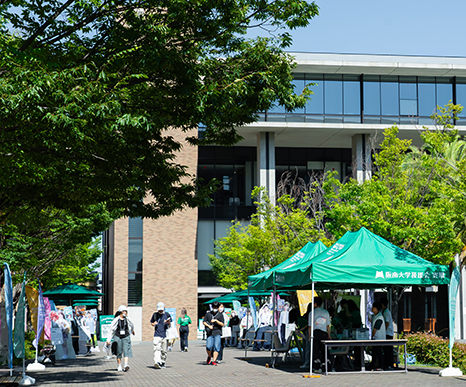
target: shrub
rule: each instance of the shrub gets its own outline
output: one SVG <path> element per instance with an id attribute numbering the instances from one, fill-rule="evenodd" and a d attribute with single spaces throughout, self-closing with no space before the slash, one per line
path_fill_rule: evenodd
<path id="1" fill-rule="evenodd" d="M 407 351 L 415 355 L 418 363 L 427 364 L 432 364 L 444 368 L 449 366 L 449 340 L 437 336 L 429 333 L 418 332 L 418 333 L 409 334 L 405 337 L 407 340 Z M 458 367 L 464 374 L 466 371 L 466 344 L 455 343 L 452 351 L 453 367 Z"/>

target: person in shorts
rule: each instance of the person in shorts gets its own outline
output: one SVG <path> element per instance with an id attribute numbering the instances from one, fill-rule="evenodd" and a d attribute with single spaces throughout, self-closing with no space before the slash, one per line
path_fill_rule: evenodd
<path id="1" fill-rule="evenodd" d="M 207 363 L 215 366 L 218 365 L 217 361 L 218 355 L 221 349 L 221 342 L 222 328 L 224 325 L 224 320 L 223 313 L 219 311 L 220 306 L 219 302 L 215 301 L 212 305 L 212 310 L 207 312 L 204 318 L 203 323 L 204 324 L 207 337 L 206 348 L 207 356 Z"/>
<path id="2" fill-rule="evenodd" d="M 118 366 L 117 370 L 127 372 L 130 368 L 128 361 L 132 356 L 131 339 L 130 334 L 135 334 L 134 325 L 128 317 L 127 307 L 121 304 L 110 326 L 113 342 L 116 343 L 116 354 Z M 121 360 L 124 356 L 124 367 L 122 367 Z M 110 337 L 107 341 L 107 345 L 110 346 Z"/>

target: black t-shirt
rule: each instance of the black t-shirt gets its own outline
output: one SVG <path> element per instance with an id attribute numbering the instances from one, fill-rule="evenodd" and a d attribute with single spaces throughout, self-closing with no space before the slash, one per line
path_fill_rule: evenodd
<path id="1" fill-rule="evenodd" d="M 224 323 L 223 313 L 217 312 L 214 317 L 211 311 L 207 312 L 204 318 L 204 321 L 213 326 L 212 332 L 209 332 L 209 330 L 207 326 L 206 329 L 207 336 L 212 336 L 221 335 L 222 333 L 222 326 L 216 322 L 212 323 L 211 322 L 212 319 L 214 319 Z"/>
<path id="2" fill-rule="evenodd" d="M 125 318 L 123 319 L 119 319 L 118 321 L 116 333 L 116 336 L 123 338 L 129 336 L 129 328 L 128 323 L 125 316 Z M 124 334 L 121 333 L 124 331 Z"/>

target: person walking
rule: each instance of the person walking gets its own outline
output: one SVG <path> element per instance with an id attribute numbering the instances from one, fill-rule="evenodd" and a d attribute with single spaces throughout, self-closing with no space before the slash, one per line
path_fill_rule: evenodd
<path id="1" fill-rule="evenodd" d="M 163 302 L 159 302 L 157 305 L 157 312 L 154 312 L 151 318 L 150 322 L 154 329 L 153 345 L 154 355 L 154 366 L 156 369 L 165 368 L 165 365 L 167 357 L 167 346 L 166 331 L 170 326 L 171 322 L 171 318 L 169 313 L 165 312 L 165 306 Z"/>
<path id="2" fill-rule="evenodd" d="M 207 364 L 218 365 L 217 361 L 218 355 L 221 349 L 221 340 L 222 328 L 224 324 L 223 314 L 219 310 L 220 304 L 217 300 L 212 303 L 212 310 L 207 312 L 204 318 L 203 323 L 205 327 L 207 338 L 206 344 L 207 360 Z"/>
<path id="3" fill-rule="evenodd" d="M 181 351 L 184 352 L 188 352 L 188 344 L 189 328 L 189 324 L 193 323 L 192 322 L 191 319 L 187 314 L 186 308 L 182 308 L 181 312 L 181 316 L 178 319 L 179 330 L 180 342 Z"/>
<path id="4" fill-rule="evenodd" d="M 116 342 L 116 354 L 118 366 L 117 370 L 127 372 L 130 368 L 128 360 L 132 357 L 131 339 L 130 334 L 135 335 L 134 325 L 127 315 L 128 313 L 126 305 L 120 305 L 114 319 L 113 320 L 110 327 L 113 341 Z M 122 357 L 124 357 L 124 367 L 122 367 L 121 362 Z M 110 346 L 110 337 L 107 340 L 107 346 Z"/>

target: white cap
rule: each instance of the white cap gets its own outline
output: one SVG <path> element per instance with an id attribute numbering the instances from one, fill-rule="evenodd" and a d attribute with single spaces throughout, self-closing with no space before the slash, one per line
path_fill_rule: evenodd
<path id="1" fill-rule="evenodd" d="M 165 308 L 165 306 L 163 302 L 159 302 L 157 305 L 157 309 L 158 311 L 166 309 Z"/>
<path id="2" fill-rule="evenodd" d="M 127 311 L 128 310 L 126 306 L 124 305 L 120 305 L 118 309 L 119 312 Z"/>

